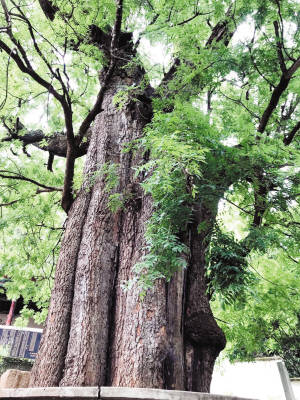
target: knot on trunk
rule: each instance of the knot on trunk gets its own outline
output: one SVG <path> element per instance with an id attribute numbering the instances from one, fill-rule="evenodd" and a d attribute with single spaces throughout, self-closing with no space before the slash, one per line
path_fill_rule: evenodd
<path id="1" fill-rule="evenodd" d="M 224 334 L 221 328 L 216 323 L 212 314 L 200 311 L 192 314 L 186 319 L 185 324 L 185 333 L 189 340 L 199 346 L 206 346 L 215 348 L 219 352 L 225 348 L 226 343 L 226 339 Z"/>
<path id="2" fill-rule="evenodd" d="M 89 43 L 96 45 L 99 49 L 103 51 L 106 58 L 109 60 L 111 55 L 112 30 L 110 26 L 106 26 L 104 30 L 100 29 L 97 25 L 91 24 L 88 31 L 89 37 L 88 39 Z M 134 51 L 132 42 L 133 36 L 132 32 L 121 32 L 118 42 L 118 50 L 127 53 L 132 56 Z"/>
<path id="3" fill-rule="evenodd" d="M 88 35 L 89 33 L 89 40 L 88 38 L 89 43 L 94 44 L 101 50 L 104 52 L 106 58 L 109 58 L 110 53 L 111 33 L 111 28 L 107 26 L 107 33 L 100 29 L 97 25 L 91 24 L 89 27 Z"/>
<path id="4" fill-rule="evenodd" d="M 125 201 L 125 207 L 135 212 L 141 211 L 140 210 L 142 206 L 142 200 L 143 194 L 141 186 L 137 183 L 133 182 L 133 183 L 128 184 L 126 188 L 125 195 L 126 200 Z"/>

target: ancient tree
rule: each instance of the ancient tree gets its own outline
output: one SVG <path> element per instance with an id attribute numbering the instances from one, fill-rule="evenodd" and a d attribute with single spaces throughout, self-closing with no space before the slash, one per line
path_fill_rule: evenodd
<path id="1" fill-rule="evenodd" d="M 49 184 L 25 175 L 19 170 L 1 169 L 3 181 L 16 180 L 38 186 L 37 195 L 56 192 L 62 193 L 61 205 L 67 215 L 41 348 L 31 376 L 31 386 L 81 386 L 106 385 L 208 391 L 215 361 L 226 342 L 224 334 L 217 324 L 210 308 L 210 301 L 228 265 L 236 265 L 235 274 L 228 273 L 224 286 L 234 284 L 242 286 L 246 281 L 247 271 L 245 260 L 250 252 L 269 237 L 288 216 L 292 226 L 298 223 L 290 209 L 296 200 L 298 180 L 293 168 L 297 146 L 299 89 L 295 80 L 300 63 L 297 41 L 299 18 L 296 2 L 271 2 L 268 7 L 251 2 L 197 2 L 113 1 L 87 4 L 43 1 L 29 5 L 22 1 L 2 1 L 0 46 L 6 67 L 2 118 L 4 130 L 2 146 L 21 144 L 26 155 L 30 144 L 49 154 L 47 167 L 55 176 L 54 159 L 66 157 L 63 186 Z M 218 203 L 225 198 L 247 215 L 248 233 L 239 244 L 240 256 L 238 263 L 229 252 L 226 261 L 215 258 L 212 245 L 223 239 L 218 222 Z M 38 87 L 43 89 L 40 95 L 60 127 L 48 134 L 42 129 L 30 129 L 22 119 L 22 111 L 27 116 Z M 145 36 L 169 46 L 170 62 L 165 72 L 159 69 L 155 75 L 140 50 Z M 86 154 L 81 187 L 74 188 L 76 160 Z M 99 68 L 100 88 L 92 105 L 93 91 L 99 84 L 90 77 L 94 89 L 88 89 L 90 69 L 93 73 Z M 232 43 L 242 24 L 252 33 L 242 43 Z M 16 79 L 22 79 L 31 90 L 16 96 Z M 16 71 L 13 88 L 9 87 L 10 67 Z M 17 115 L 9 111 L 8 102 L 14 102 L 19 111 Z M 9 198 L 4 205 L 13 206 L 19 199 Z M 46 125 L 56 127 L 50 116 Z M 288 22 L 295 35 L 286 32 Z M 237 245 L 232 238 L 229 247 Z"/>

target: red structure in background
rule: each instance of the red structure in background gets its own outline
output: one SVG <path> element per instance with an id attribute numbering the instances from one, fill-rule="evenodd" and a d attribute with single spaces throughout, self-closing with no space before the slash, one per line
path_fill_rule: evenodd
<path id="1" fill-rule="evenodd" d="M 13 300 L 11 303 L 8 316 L 7 317 L 5 325 L 10 326 L 12 321 L 12 317 L 13 319 L 16 303 L 17 302 Z"/>

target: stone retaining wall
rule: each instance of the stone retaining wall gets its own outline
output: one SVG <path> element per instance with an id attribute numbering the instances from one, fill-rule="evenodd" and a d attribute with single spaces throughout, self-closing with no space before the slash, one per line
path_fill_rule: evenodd
<path id="1" fill-rule="evenodd" d="M 100 399 L 105 400 L 244 400 L 246 399 L 236 397 L 216 395 L 204 393 L 177 391 L 154 389 L 122 388 L 117 387 L 52 387 L 48 388 L 37 388 L 15 389 L 0 389 L 0 399 L 29 400 L 96 400 Z"/>

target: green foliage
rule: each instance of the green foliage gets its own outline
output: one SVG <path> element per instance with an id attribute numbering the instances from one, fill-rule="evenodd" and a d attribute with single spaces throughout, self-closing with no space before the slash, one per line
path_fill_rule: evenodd
<path id="1" fill-rule="evenodd" d="M 136 265 L 135 269 L 139 276 L 139 282 L 144 291 L 152 286 L 154 281 L 159 278 L 165 278 L 169 280 L 176 271 L 186 266 L 186 258 L 188 250 L 185 244 L 181 242 L 180 235 L 187 231 L 187 227 L 191 214 L 191 205 L 198 194 L 197 181 L 200 181 L 207 151 L 201 142 L 201 136 L 209 128 L 205 116 L 196 111 L 195 107 L 185 104 L 179 104 L 171 114 L 157 113 L 152 122 L 146 130 L 146 136 L 140 141 L 146 151 L 151 149 L 151 160 L 138 169 L 135 173 L 145 172 L 147 176 L 142 185 L 145 192 L 150 193 L 153 199 L 153 213 L 148 222 L 145 236 L 147 244 L 146 249 L 146 254 L 141 262 Z M 191 182 L 188 190 L 187 186 L 187 180 Z"/>
<path id="2" fill-rule="evenodd" d="M 96 182 L 99 178 L 103 178 L 105 183 L 104 190 L 105 193 L 109 193 L 108 202 L 108 208 L 114 213 L 123 208 L 124 203 L 127 198 L 126 194 L 118 193 L 110 193 L 118 188 L 119 182 L 119 176 L 118 174 L 119 164 L 106 162 L 100 168 L 95 171 L 89 173 L 84 183 L 84 187 L 87 192 L 91 191 L 94 186 Z"/>
<path id="3" fill-rule="evenodd" d="M 234 304 L 222 310 L 215 304 L 215 313 L 221 319 L 229 323 L 222 325 L 229 343 L 225 352 L 231 360 L 251 360 L 256 356 L 280 355 L 285 361 L 291 376 L 299 376 L 300 371 L 299 356 L 299 284 L 298 280 L 299 274 L 299 266 L 288 259 L 284 251 L 276 250 L 270 250 L 267 255 L 259 256 L 254 254 L 251 258 L 250 265 L 257 278 L 257 283 L 248 294 L 247 301 L 241 305 L 238 298 Z"/>
<path id="4" fill-rule="evenodd" d="M 129 98 L 129 88 L 127 88 L 125 89 L 119 90 L 115 96 L 114 95 L 113 101 L 114 105 L 116 105 L 120 111 L 127 102 Z"/>
<path id="5" fill-rule="evenodd" d="M 24 320 L 33 315 L 37 323 L 43 322 L 46 317 L 50 294 L 53 282 L 56 261 L 59 250 L 61 237 L 63 232 L 62 225 L 64 216 L 60 208 L 60 192 L 43 192 L 43 188 L 38 188 L 42 192 L 37 194 L 37 187 L 26 181 L 20 181 L 13 179 L 6 179 L 1 181 L 0 192 L 1 204 L 1 219 L 0 223 L 1 235 L 0 268 L 1 276 L 8 276 L 11 280 L 6 285 L 6 294 L 9 299 L 15 300 L 22 296 L 26 305 L 31 301 L 35 302 L 40 311 L 34 314 L 25 307 L 22 314 Z M 29 158 L 23 154 L 14 155 L 2 149 L 1 156 L 0 169 L 9 171 L 10 175 L 18 174 L 41 182 L 46 185 L 53 186 L 62 186 L 62 176 L 60 161 L 55 161 L 54 167 L 55 174 L 49 173 L 43 165 L 46 160 L 35 150 L 30 151 L 33 157 Z M 12 204 L 4 208 L 3 204 Z"/>
<path id="6" fill-rule="evenodd" d="M 114 193 L 109 196 L 108 205 L 109 209 L 114 213 L 118 211 L 123 208 L 124 204 L 124 196 L 120 193 Z"/>
<path id="7" fill-rule="evenodd" d="M 299 231 L 293 223 L 283 231 L 272 228 L 269 233 L 263 230 L 250 233 L 252 248 L 252 252 L 246 251 L 247 255 L 244 259 L 244 264 L 248 268 L 243 272 L 251 275 L 251 281 L 246 282 L 246 286 L 241 286 L 241 292 L 237 291 L 231 301 L 224 301 L 224 289 L 218 285 L 210 285 L 215 287 L 213 306 L 215 315 L 220 319 L 220 323 L 226 335 L 228 342 L 225 355 L 231 360 L 248 361 L 260 356 L 269 356 L 274 355 L 281 356 L 284 360 L 291 376 L 299 376 L 300 371 L 299 358 L 300 351 L 299 344 L 299 272 Z M 234 245 L 228 241 L 229 248 L 234 248 L 248 249 L 244 245 L 250 243 L 243 238 L 242 232 L 234 232 L 241 239 L 238 243 L 234 239 Z M 232 211 L 233 205 L 224 209 L 222 218 L 225 222 Z M 243 219 L 239 213 L 235 212 L 235 220 L 239 221 Z M 297 214 L 297 206 L 291 213 Z M 239 226 L 245 227 L 244 223 Z M 276 224 L 280 224 L 280 219 Z"/>
<path id="8" fill-rule="evenodd" d="M 104 176 L 105 180 L 105 192 L 109 192 L 113 189 L 117 187 L 119 183 L 119 179 L 118 172 L 119 164 L 113 163 L 106 163 L 104 164 L 103 164 L 100 170 L 100 175 Z"/>
<path id="9" fill-rule="evenodd" d="M 247 300 L 247 292 L 256 282 L 255 276 L 249 268 L 246 256 L 248 252 L 242 243 L 237 242 L 232 234 L 222 232 L 217 225 L 211 238 L 210 251 L 208 255 L 207 279 L 208 285 L 208 291 L 211 297 L 217 297 L 223 309 L 227 305 L 233 305 L 238 297 L 240 302 Z"/>
<path id="10" fill-rule="evenodd" d="M 109 193 L 112 189 L 114 189 L 118 186 L 119 182 L 118 170 L 119 166 L 118 164 L 114 163 L 108 163 L 101 164 L 100 168 L 94 171 L 88 173 L 88 176 L 84 184 L 85 189 L 86 191 L 90 191 L 93 187 L 96 181 L 99 177 L 103 177 L 105 181 L 105 192 Z"/>

